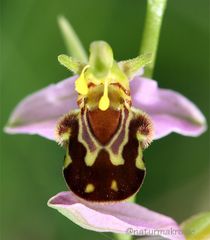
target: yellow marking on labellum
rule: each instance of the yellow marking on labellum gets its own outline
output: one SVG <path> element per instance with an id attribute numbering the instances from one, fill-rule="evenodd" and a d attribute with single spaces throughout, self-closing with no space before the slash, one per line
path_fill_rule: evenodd
<path id="1" fill-rule="evenodd" d="M 119 156 L 119 154 L 115 154 L 108 148 L 105 149 L 108 151 L 110 158 L 111 163 L 116 166 L 122 165 L 124 164 L 124 160 L 121 153 Z"/>
<path id="2" fill-rule="evenodd" d="M 111 189 L 117 192 L 118 190 L 118 188 L 116 180 L 112 180 L 111 187 Z"/>
<path id="3" fill-rule="evenodd" d="M 124 146 L 126 145 L 129 139 L 129 127 L 130 121 L 133 115 L 133 114 L 129 112 L 128 114 L 129 114 L 126 120 L 125 129 L 125 135 L 122 142 L 119 147 L 118 153 L 116 154 L 113 153 L 111 149 L 111 147 L 114 142 L 115 141 L 122 130 L 123 126 L 124 128 L 123 123 L 118 133 L 117 132 L 116 137 L 113 142 L 112 140 L 111 142 L 107 147 L 107 151 L 109 152 L 110 158 L 111 161 L 113 165 L 118 166 L 118 165 L 122 165 L 124 164 L 124 160 L 122 154 Z M 122 112 L 122 120 L 123 122 L 125 118 L 125 114 L 123 110 Z"/>
<path id="4" fill-rule="evenodd" d="M 79 142 L 81 142 L 84 146 L 85 147 L 87 152 L 86 153 L 85 159 L 84 159 L 86 166 L 90 166 L 91 167 L 94 163 L 97 157 L 98 153 L 101 149 L 101 147 L 100 147 L 90 131 L 88 127 L 87 127 L 87 131 L 91 138 L 91 139 L 96 147 L 96 150 L 94 151 L 90 151 L 90 149 L 88 145 L 85 140 L 84 140 L 82 136 L 83 132 L 82 128 L 80 127 L 79 129 L 78 138 Z M 82 119 L 81 112 L 78 118 L 79 122 L 79 126 L 83 126 L 82 125 L 82 122 L 81 117 Z M 84 119 L 86 127 L 88 125 L 86 117 Z M 86 112 L 83 114 L 86 116 Z"/>
<path id="5" fill-rule="evenodd" d="M 136 159 L 136 163 L 135 164 L 138 169 L 145 170 L 145 166 L 143 160 L 143 152 L 141 146 L 139 145 L 138 151 L 138 155 Z"/>
<path id="6" fill-rule="evenodd" d="M 64 169 L 68 167 L 72 162 L 72 160 L 69 154 L 68 146 L 66 150 L 66 155 L 64 161 L 64 167 L 63 165 Z"/>
<path id="7" fill-rule="evenodd" d="M 87 81 L 85 77 L 85 72 L 87 69 L 88 67 L 89 69 L 89 65 L 86 65 L 83 69 L 79 77 L 75 82 L 75 88 L 78 93 L 83 95 L 87 95 L 88 91 L 88 86 Z"/>
<path id="8" fill-rule="evenodd" d="M 87 149 L 87 152 L 85 158 L 85 162 L 86 166 L 87 166 L 91 167 L 94 163 L 98 155 L 99 150 L 92 152 Z"/>
<path id="9" fill-rule="evenodd" d="M 69 139 L 71 133 L 71 129 L 68 129 L 68 131 L 60 134 L 58 133 L 58 129 L 56 129 L 55 136 L 56 142 L 61 145 L 64 145 L 64 143 L 67 143 Z"/>
<path id="10" fill-rule="evenodd" d="M 138 140 L 138 141 L 143 142 L 145 139 L 146 141 L 146 136 L 141 134 L 139 131 L 138 131 L 136 135 L 136 136 Z"/>
<path id="11" fill-rule="evenodd" d="M 95 188 L 93 184 L 87 184 L 85 189 L 85 193 L 90 193 L 94 191 L 95 189 Z"/>
<path id="12" fill-rule="evenodd" d="M 107 80 L 105 80 L 104 85 L 104 90 L 103 95 L 100 100 L 99 103 L 99 109 L 103 111 L 105 111 L 109 108 L 110 104 L 110 101 L 108 95 L 108 85 L 109 85 Z"/>
<path id="13" fill-rule="evenodd" d="M 96 149 L 98 149 L 99 151 L 100 146 L 96 139 L 94 137 L 91 131 L 90 130 L 88 123 L 87 116 L 87 110 L 85 110 L 85 115 L 86 117 L 84 119 L 86 127 L 87 127 L 87 131 L 91 138 L 93 142 L 96 147 Z"/>
<path id="14" fill-rule="evenodd" d="M 125 118 L 124 108 L 122 108 L 121 113 L 121 119 L 120 126 L 117 131 L 108 145 L 108 149 L 111 148 L 112 144 L 115 142 L 118 137 L 118 136 L 121 132 L 123 127 L 123 125 Z"/>
<path id="15" fill-rule="evenodd" d="M 68 141 L 71 133 L 71 129 L 69 127 L 68 131 L 62 134 L 61 135 L 62 141 Z"/>

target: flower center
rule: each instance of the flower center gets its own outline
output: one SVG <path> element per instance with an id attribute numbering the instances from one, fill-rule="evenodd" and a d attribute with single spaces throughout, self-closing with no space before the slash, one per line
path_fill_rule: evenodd
<path id="1" fill-rule="evenodd" d="M 96 87 L 99 86 L 103 86 L 103 91 L 101 88 L 97 88 L 98 93 L 93 94 L 101 97 L 94 98 L 97 103 L 98 108 L 102 111 L 106 111 L 112 104 L 110 96 L 110 85 L 115 86 L 116 90 L 120 96 L 119 98 L 118 107 L 121 103 L 121 100 L 125 98 L 124 94 L 121 89 L 125 89 L 129 91 L 129 82 L 127 77 L 119 67 L 117 63 L 114 61 L 113 56 L 112 49 L 107 43 L 99 41 L 100 42 L 95 42 L 91 44 L 90 51 L 89 63 L 83 68 L 80 75 L 75 82 L 75 90 L 84 98 L 86 98 L 90 90 L 90 87 L 92 91 L 92 86 Z"/>
<path id="2" fill-rule="evenodd" d="M 133 79 L 135 75 L 139 75 L 139 69 L 140 69 L 151 62 L 151 54 L 145 54 L 132 59 L 116 62 L 114 59 L 112 50 L 108 43 L 101 41 L 95 41 L 90 46 L 90 54 L 88 63 L 80 62 L 73 58 L 62 54 L 58 56 L 59 62 L 67 68 L 76 74 L 79 74 L 79 76 L 75 82 L 75 90 L 79 93 L 78 100 L 78 104 L 81 109 L 85 106 L 89 109 L 95 109 L 97 108 L 102 111 L 106 111 L 109 107 L 115 110 L 121 110 L 124 106 L 128 109 L 131 105 L 131 100 L 129 84 L 129 80 Z"/>

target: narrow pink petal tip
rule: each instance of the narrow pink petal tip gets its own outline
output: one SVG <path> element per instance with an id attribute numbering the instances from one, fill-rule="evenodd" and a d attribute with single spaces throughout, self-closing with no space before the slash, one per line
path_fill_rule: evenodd
<path id="1" fill-rule="evenodd" d="M 145 208 L 136 204 L 127 202 L 111 204 L 101 204 L 85 202 L 79 199 L 71 192 L 62 192 L 51 198 L 48 202 L 48 206 L 53 208 L 57 210 L 73 222 L 86 229 L 101 232 L 108 232 L 121 233 L 139 236 L 144 235 L 156 235 L 164 237 L 168 239 L 175 240 L 183 240 L 185 239 L 179 227 L 176 222 L 172 219 L 168 217 Z"/>
<path id="2" fill-rule="evenodd" d="M 77 108 L 77 95 L 74 89 L 75 77 L 71 77 L 56 84 L 52 84 L 30 95 L 22 100 L 17 106 L 14 110 L 10 117 L 7 125 L 4 129 L 5 132 L 12 134 L 22 133 L 27 134 L 37 134 L 52 140 L 55 138 L 54 133 L 55 126 L 58 119 L 64 114 L 72 110 Z"/>
<path id="3" fill-rule="evenodd" d="M 198 136 L 204 132 L 207 128 L 206 120 L 204 116 L 195 104 L 182 95 L 174 91 L 165 89 L 158 88 L 157 82 L 153 80 L 145 78 L 139 77 L 135 77 L 131 82 L 131 94 L 134 107 L 141 109 L 150 115 L 153 121 L 155 130 L 155 139 L 163 137 L 173 132 L 188 136 Z"/>

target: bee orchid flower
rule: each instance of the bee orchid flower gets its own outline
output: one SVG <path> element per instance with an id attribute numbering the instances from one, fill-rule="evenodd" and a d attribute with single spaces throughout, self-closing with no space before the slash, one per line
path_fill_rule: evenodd
<path id="1" fill-rule="evenodd" d="M 59 62 L 77 75 L 49 86 L 30 95 L 21 101 L 12 113 L 5 129 L 7 133 L 37 134 L 66 146 L 67 152 L 64 164 L 64 176 L 68 185 L 72 191 L 62 192 L 50 199 L 48 204 L 79 225 L 90 230 L 121 233 L 135 235 L 159 235 L 174 240 L 180 240 L 184 238 L 177 224 L 173 219 L 147 209 L 134 203 L 120 202 L 136 193 L 143 181 L 145 170 L 144 162 L 142 156 L 142 150 L 147 147 L 153 139 L 158 139 L 174 132 L 188 136 L 197 136 L 204 132 L 206 128 L 205 118 L 199 109 L 192 102 L 182 95 L 172 90 L 159 88 L 156 81 L 139 75 L 139 70 L 150 61 L 150 55 L 145 55 L 129 60 L 117 63 L 113 58 L 113 54 L 109 45 L 104 42 L 95 42 L 91 45 L 89 63 L 84 64 L 64 55 L 59 56 Z M 106 146 L 110 139 L 114 139 L 113 146 Z M 117 136 L 115 129 L 121 129 Z M 98 203 L 108 201 L 109 204 Z M 87 121 L 83 114 L 87 114 Z M 109 178 L 115 176 L 114 180 Z M 138 126 L 138 133 L 135 131 Z"/>

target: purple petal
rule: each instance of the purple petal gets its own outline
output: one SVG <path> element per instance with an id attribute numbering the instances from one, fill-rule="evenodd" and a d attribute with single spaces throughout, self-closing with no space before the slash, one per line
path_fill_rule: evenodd
<path id="1" fill-rule="evenodd" d="M 68 112 L 69 110 L 77 108 L 77 103 L 76 105 L 77 98 L 77 94 L 74 89 L 75 77 L 72 77 L 67 79 L 56 84 L 49 85 L 49 86 L 36 92 L 29 96 L 23 99 L 17 106 L 10 117 L 8 125 L 5 127 L 5 131 L 12 134 L 21 133 L 33 134 L 37 134 L 50 139 L 54 140 L 54 131 L 56 123 L 59 117 Z"/>
<path id="2" fill-rule="evenodd" d="M 183 240 L 185 239 L 181 232 L 180 228 L 174 220 L 168 217 L 158 213 L 152 211 L 148 209 L 133 203 L 124 202 L 112 204 L 104 204 L 84 202 L 83 200 L 79 199 L 71 192 L 62 192 L 51 198 L 48 202 L 48 206 L 49 206 L 55 209 L 75 223 L 84 228 L 87 229 L 100 232 L 111 232 L 128 234 L 135 235 L 149 235 L 148 233 L 165 237 L 172 240 Z"/>
<path id="3" fill-rule="evenodd" d="M 207 127 L 205 118 L 199 109 L 192 102 L 182 95 L 174 91 L 165 89 L 158 88 L 157 82 L 149 79 L 140 77 L 135 77 L 131 82 L 131 92 L 132 100 L 134 107 L 141 109 L 150 115 L 153 121 L 155 130 L 155 139 L 157 139 L 165 136 L 172 132 L 175 132 L 183 135 L 190 136 L 197 136 L 204 132 Z"/>

